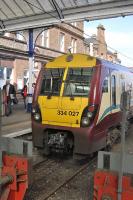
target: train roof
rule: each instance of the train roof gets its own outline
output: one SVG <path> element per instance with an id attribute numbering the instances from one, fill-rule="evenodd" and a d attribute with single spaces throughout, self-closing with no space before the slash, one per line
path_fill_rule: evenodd
<path id="1" fill-rule="evenodd" d="M 77 53 L 73 54 L 69 53 L 69 54 L 62 55 L 58 57 L 57 57 L 49 62 L 44 66 L 47 68 L 56 68 L 73 67 L 77 68 L 78 67 L 94 67 L 99 64 L 101 64 L 105 65 L 109 68 L 118 70 L 127 71 L 133 73 L 133 68 L 129 68 L 121 65 L 119 64 L 113 63 L 109 61 L 96 57 L 90 56 L 91 55 Z"/>
<path id="2" fill-rule="evenodd" d="M 61 68 L 68 67 L 82 67 L 80 66 L 85 67 L 92 67 L 96 66 L 96 58 L 85 54 L 67 54 L 60 56 L 51 61 L 46 64 L 46 68 L 52 68 L 63 67 Z"/>

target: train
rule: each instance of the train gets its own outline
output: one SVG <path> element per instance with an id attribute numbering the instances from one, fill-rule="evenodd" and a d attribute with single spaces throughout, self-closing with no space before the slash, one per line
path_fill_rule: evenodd
<path id="1" fill-rule="evenodd" d="M 37 81 L 33 100 L 32 117 L 32 127 L 33 143 L 35 147 L 42 149 L 44 154 L 48 155 L 54 152 L 72 154 L 75 159 L 89 155 L 99 150 L 112 145 L 120 136 L 121 122 L 122 118 L 121 101 L 121 94 L 125 91 L 129 93 L 129 98 L 128 102 L 129 108 L 127 112 L 127 121 L 133 117 L 133 70 L 124 66 L 107 61 L 100 58 L 84 54 L 70 54 L 72 53 L 60 56 L 48 62 L 40 71 Z"/>

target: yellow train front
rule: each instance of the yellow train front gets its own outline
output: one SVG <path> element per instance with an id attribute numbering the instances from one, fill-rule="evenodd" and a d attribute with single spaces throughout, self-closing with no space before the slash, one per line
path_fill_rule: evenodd
<path id="1" fill-rule="evenodd" d="M 109 127 L 113 124 L 118 124 L 121 119 L 119 109 L 118 107 L 114 108 L 118 112 L 114 112 L 112 120 L 108 118 L 107 113 L 104 117 L 105 110 L 101 114 L 100 107 L 102 96 L 102 85 L 104 85 L 104 79 L 107 83 L 106 79 L 109 69 L 102 66 L 101 60 L 90 56 L 82 54 L 70 54 L 61 56 L 46 64 L 44 68 L 40 72 L 36 86 L 34 97 L 32 113 L 32 129 L 34 146 L 44 149 L 44 154 L 48 155 L 52 152 L 71 153 L 75 156 L 82 155 L 87 155 L 100 149 L 106 146 L 107 141 L 106 132 Z"/>

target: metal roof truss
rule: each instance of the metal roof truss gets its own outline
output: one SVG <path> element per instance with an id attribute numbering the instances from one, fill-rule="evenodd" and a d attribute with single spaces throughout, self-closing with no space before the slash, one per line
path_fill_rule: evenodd
<path id="1" fill-rule="evenodd" d="M 0 31 L 14 31 L 32 28 L 42 27 L 60 23 L 64 22 L 68 22 L 84 20 L 92 20 L 108 18 L 122 16 L 133 15 L 133 1 L 131 0 L 74 0 L 0 0 L 0 27 L 1 27 Z"/>

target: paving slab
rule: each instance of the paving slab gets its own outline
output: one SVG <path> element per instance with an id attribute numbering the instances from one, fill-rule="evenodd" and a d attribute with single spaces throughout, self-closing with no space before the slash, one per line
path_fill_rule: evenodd
<path id="1" fill-rule="evenodd" d="M 7 135 L 19 132 L 23 132 L 23 131 L 25 132 L 29 130 L 31 130 L 31 114 L 26 112 L 25 108 L 24 110 L 24 105 L 22 101 L 20 102 L 16 105 L 13 106 L 13 110 L 12 114 L 7 117 L 8 116 L 3 116 L 2 119 L 2 135 Z"/>

